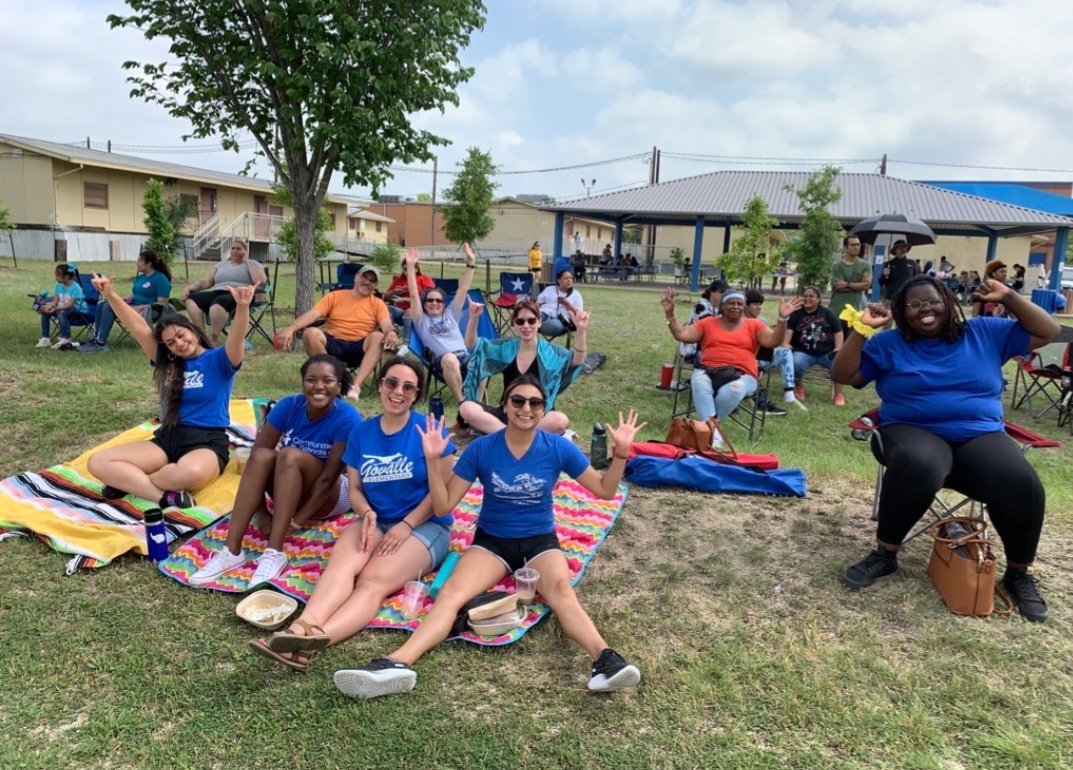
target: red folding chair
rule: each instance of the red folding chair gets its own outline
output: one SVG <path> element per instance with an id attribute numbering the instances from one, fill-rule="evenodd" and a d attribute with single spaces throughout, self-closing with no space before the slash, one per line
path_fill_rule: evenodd
<path id="1" fill-rule="evenodd" d="M 927 531 L 932 521 L 960 515 L 987 517 L 986 504 L 980 502 L 949 489 L 944 489 L 937 495 L 928 510 L 933 519 L 908 533 L 902 542 L 906 542 Z M 879 455 L 883 456 L 882 437 L 878 430 L 880 425 L 879 412 L 877 407 L 848 423 L 853 438 L 862 441 L 876 441 Z M 1042 435 L 1009 421 L 1004 421 L 1005 432 L 1021 445 L 1022 454 L 1033 448 L 1055 448 L 1061 446 L 1061 442 Z M 878 521 L 878 508 L 886 466 L 877 461 L 877 468 L 871 520 Z"/>
<path id="2" fill-rule="evenodd" d="M 1068 370 L 1069 345 L 1064 343 L 1053 343 L 1027 356 L 1014 358 L 1018 365 L 1015 375 L 1013 389 L 1011 395 L 1011 407 L 1017 410 L 1027 405 L 1028 412 L 1033 418 L 1038 418 L 1059 407 L 1062 394 L 1061 381 L 1064 369 Z M 1058 364 L 1060 346 L 1064 344 L 1066 363 Z M 1033 405 L 1033 400 L 1044 405 L 1037 411 Z"/>

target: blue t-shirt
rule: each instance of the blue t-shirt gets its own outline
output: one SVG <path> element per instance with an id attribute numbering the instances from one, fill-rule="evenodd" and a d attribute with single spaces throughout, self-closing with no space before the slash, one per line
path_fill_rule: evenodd
<path id="1" fill-rule="evenodd" d="M 425 427 L 427 416 L 411 411 L 409 421 L 401 430 L 391 435 L 386 435 L 381 428 L 381 415 L 359 422 L 351 431 L 344 457 L 346 465 L 355 469 L 361 479 L 363 493 L 377 515 L 379 522 L 397 522 L 416 508 L 428 494 L 428 470 L 417 426 Z M 452 516 L 449 514 L 429 519 L 445 527 L 451 527 Z M 450 441 L 443 456 L 455 453 L 455 447 Z"/>
<path id="2" fill-rule="evenodd" d="M 459 477 L 471 482 L 479 478 L 484 488 L 484 498 L 478 521 L 480 528 L 493 536 L 505 538 L 523 538 L 555 531 L 552 489 L 563 471 L 575 479 L 589 467 L 589 460 L 573 443 L 559 435 L 537 429 L 533 442 L 521 459 L 514 458 L 507 446 L 504 430 L 478 438 L 465 449 L 454 470 Z"/>
<path id="3" fill-rule="evenodd" d="M 206 428 L 226 428 L 230 425 L 229 404 L 234 378 L 239 368 L 233 365 L 227 355 L 225 347 L 210 348 L 196 357 L 184 360 L 185 378 L 179 405 L 179 423 L 186 426 Z"/>
<path id="4" fill-rule="evenodd" d="M 57 297 L 62 296 L 70 296 L 73 300 L 71 307 L 66 309 L 70 311 L 81 312 L 87 312 L 87 305 L 84 299 L 84 293 L 82 287 L 77 281 L 73 281 L 70 286 L 66 286 L 61 282 L 57 282 L 54 286 L 54 293 Z"/>
<path id="5" fill-rule="evenodd" d="M 951 442 L 964 442 L 980 435 L 1004 430 L 1001 396 L 1004 386 L 1001 367 L 1010 357 L 1029 353 L 1030 334 L 1017 322 L 1009 319 L 979 317 L 968 320 L 966 333 L 955 342 L 930 339 L 907 342 L 896 329 L 874 335 L 864 344 L 859 371 L 866 383 L 874 380 L 880 400 L 880 425 L 903 423 L 919 426 Z"/>
<path id="6" fill-rule="evenodd" d="M 133 305 L 148 305 L 158 302 L 158 297 L 169 297 L 172 289 L 171 281 L 162 273 L 155 270 L 151 275 L 140 274 L 133 280 L 132 289 Z"/>
<path id="7" fill-rule="evenodd" d="M 268 414 L 268 422 L 283 434 L 279 447 L 294 446 L 322 461 L 326 460 L 334 444 L 346 442 L 355 424 L 361 420 L 359 413 L 351 404 L 337 397 L 327 412 L 314 421 L 310 421 L 308 414 L 308 403 L 304 394 L 299 393 L 287 396 L 280 400 Z"/>

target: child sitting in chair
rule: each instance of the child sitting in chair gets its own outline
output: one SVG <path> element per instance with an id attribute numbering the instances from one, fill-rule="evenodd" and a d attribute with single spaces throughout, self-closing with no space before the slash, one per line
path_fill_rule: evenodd
<path id="1" fill-rule="evenodd" d="M 82 288 L 77 279 L 77 266 L 71 262 L 57 265 L 55 272 L 56 282 L 53 289 L 53 297 L 38 306 L 37 310 L 40 315 L 41 336 L 35 347 L 39 348 L 68 349 L 72 347 L 70 322 L 73 315 L 88 312 Z M 51 329 L 53 317 L 58 323 L 60 331 L 59 339 L 53 344 L 51 338 Z M 46 292 L 41 296 L 47 298 Z"/>

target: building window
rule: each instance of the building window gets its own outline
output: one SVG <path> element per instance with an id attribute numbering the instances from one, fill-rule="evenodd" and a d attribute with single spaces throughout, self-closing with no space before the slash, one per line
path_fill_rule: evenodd
<path id="1" fill-rule="evenodd" d="M 375 231 L 379 234 L 382 230 L 382 223 L 378 221 L 376 222 L 375 223 Z"/>
<path id="2" fill-rule="evenodd" d="M 87 208 L 108 209 L 108 185 L 104 183 L 88 182 L 84 182 L 84 206 Z"/>
<path id="3" fill-rule="evenodd" d="M 336 227 L 336 212 L 329 212 L 330 228 L 334 233 Z"/>

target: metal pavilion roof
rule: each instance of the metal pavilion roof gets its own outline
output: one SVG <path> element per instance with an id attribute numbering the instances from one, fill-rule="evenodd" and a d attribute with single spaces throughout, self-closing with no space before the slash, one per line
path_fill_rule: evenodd
<path id="1" fill-rule="evenodd" d="M 542 209 L 626 224 L 693 225 L 697 216 L 703 216 L 707 225 L 717 226 L 740 223 L 745 203 L 756 194 L 767 200 L 771 216 L 779 220 L 781 227 L 795 228 L 803 219 L 794 190 L 806 185 L 810 172 L 750 171 L 720 171 L 623 191 L 594 196 L 559 205 L 541 206 Z M 1008 236 L 1050 231 L 1060 227 L 1073 227 L 1073 218 L 1062 216 L 911 181 L 875 174 L 841 173 L 834 182 L 843 191 L 842 199 L 831 207 L 831 213 L 846 227 L 874 214 L 905 213 L 924 220 L 939 234 Z"/>

